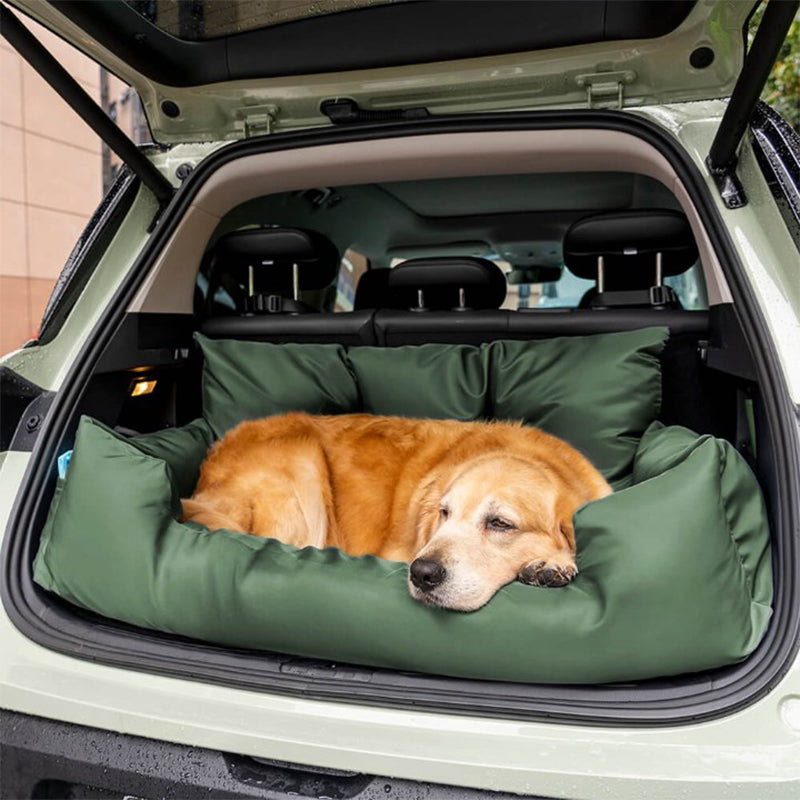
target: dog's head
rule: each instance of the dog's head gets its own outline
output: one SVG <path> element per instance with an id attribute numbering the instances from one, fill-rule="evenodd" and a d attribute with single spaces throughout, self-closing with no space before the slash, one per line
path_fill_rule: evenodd
<path id="1" fill-rule="evenodd" d="M 420 548 L 409 568 L 409 591 L 419 602 L 469 612 L 480 608 L 503 586 L 516 579 L 537 586 L 564 586 L 577 573 L 572 517 L 576 504 L 563 487 L 558 477 L 542 463 L 497 453 L 480 457 L 434 477 L 421 490 L 418 506 L 417 532 Z"/>

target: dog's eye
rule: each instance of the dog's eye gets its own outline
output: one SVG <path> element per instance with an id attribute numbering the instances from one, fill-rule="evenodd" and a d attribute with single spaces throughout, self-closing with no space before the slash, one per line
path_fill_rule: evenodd
<path id="1" fill-rule="evenodd" d="M 490 518 L 487 522 L 488 527 L 494 530 L 502 531 L 506 531 L 514 529 L 516 527 L 513 524 L 501 518 Z"/>
<path id="2" fill-rule="evenodd" d="M 440 507 L 439 511 L 442 518 L 446 520 L 449 516 L 450 512 L 446 507 Z"/>

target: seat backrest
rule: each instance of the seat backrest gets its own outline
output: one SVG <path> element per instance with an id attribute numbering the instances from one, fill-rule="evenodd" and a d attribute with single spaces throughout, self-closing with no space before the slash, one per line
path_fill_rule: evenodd
<path id="1" fill-rule="evenodd" d="M 268 314 L 255 316 L 229 317 L 212 317 L 202 322 L 199 329 L 207 337 L 215 339 L 225 338 L 276 343 L 340 344 L 349 346 L 377 344 L 373 322 L 374 311 L 369 310 L 339 313 L 293 314 Z"/>
<path id="2" fill-rule="evenodd" d="M 579 305 L 583 308 L 640 307 L 680 309 L 681 305 L 673 290 L 663 284 L 663 278 L 687 272 L 697 262 L 698 252 L 688 220 L 681 212 L 665 209 L 644 209 L 634 211 L 603 213 L 580 219 L 569 228 L 564 239 L 564 261 L 569 270 L 578 277 L 595 280 L 595 287 L 585 294 Z"/>
<path id="3" fill-rule="evenodd" d="M 379 268 L 375 269 L 369 269 L 362 274 L 357 283 L 354 300 L 354 310 L 371 309 L 386 307 L 388 288 L 388 283 L 391 272 L 389 268 Z"/>

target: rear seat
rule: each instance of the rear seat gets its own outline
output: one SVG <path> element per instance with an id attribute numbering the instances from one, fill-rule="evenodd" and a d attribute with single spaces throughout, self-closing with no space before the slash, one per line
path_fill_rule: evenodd
<path id="1" fill-rule="evenodd" d="M 382 308 L 375 313 L 374 324 L 377 344 L 384 346 L 416 345 L 432 342 L 476 345 L 498 339 L 540 339 L 608 333 L 658 326 L 669 327 L 671 337 L 662 355 L 662 421 L 722 435 L 728 432 L 732 421 L 719 418 L 708 409 L 725 407 L 704 401 L 721 387 L 710 383 L 698 350 L 698 343 L 709 336 L 710 316 L 708 311 L 685 311 L 672 301 L 651 306 L 649 289 L 645 290 L 647 305 L 641 307 L 642 293 L 632 297 L 625 291 L 625 299 L 635 301 L 632 306 L 610 304 L 580 309 L 530 309 L 510 312 L 499 308 L 505 296 L 505 279 L 499 267 L 484 259 L 425 259 L 406 262 L 393 269 L 397 276 L 388 279 Z M 666 274 L 675 274 L 689 268 L 696 259 L 696 251 L 692 254 L 693 240 L 687 247 L 685 239 L 679 256 L 667 259 Z M 469 275 L 476 282 L 460 304 L 476 306 L 468 310 L 453 305 Z M 646 270 L 650 281 L 654 271 Z"/>
<path id="2" fill-rule="evenodd" d="M 710 431 L 724 436 L 732 422 L 708 411 L 713 406 L 731 409 L 732 404 L 706 402 L 715 391 L 728 391 L 727 387 L 710 381 L 699 354 L 699 342 L 709 336 L 710 316 L 708 311 L 684 311 L 674 291 L 663 283 L 664 278 L 685 273 L 698 261 L 698 251 L 688 220 L 681 212 L 667 209 L 642 209 L 633 211 L 602 213 L 581 219 L 571 226 L 564 238 L 564 261 L 568 269 L 578 277 L 595 280 L 595 286 L 584 295 L 577 310 L 572 311 L 560 327 L 590 333 L 657 325 L 669 326 L 671 335 L 662 355 L 662 422 L 681 424 L 699 431 Z M 541 318 L 533 322 L 531 314 L 521 314 L 518 318 L 529 336 L 533 327 L 543 325 Z M 558 335 L 559 325 L 555 316 L 548 327 L 549 335 Z"/>
<path id="3" fill-rule="evenodd" d="M 323 343 L 332 341 L 347 345 L 376 344 L 370 311 L 360 311 L 347 314 L 331 314 L 318 311 L 301 301 L 300 292 L 326 289 L 332 285 L 338 275 L 340 256 L 334 244 L 317 232 L 283 228 L 267 228 L 232 232 L 219 239 L 212 254 L 212 275 L 226 273 L 238 283 L 249 287 L 248 297 L 244 299 L 245 314 L 209 317 L 200 324 L 200 331 L 211 338 L 227 338 L 271 342 Z M 212 282 L 209 287 L 209 296 L 216 290 Z"/>
<path id="4" fill-rule="evenodd" d="M 506 291 L 505 275 L 493 262 L 475 258 L 435 258 L 409 260 L 380 276 L 361 297 L 369 297 L 376 307 L 341 313 L 266 314 L 219 317 L 206 320 L 200 330 L 212 338 L 230 338 L 277 343 L 335 343 L 347 346 L 374 345 L 387 347 L 433 343 L 477 345 L 499 339 L 539 339 L 607 333 L 660 325 L 670 328 L 671 338 L 662 356 L 663 394 L 662 420 L 699 430 L 723 433 L 729 422 L 712 418 L 703 399 L 713 392 L 698 353 L 698 342 L 709 336 L 709 312 L 684 310 L 667 305 L 592 307 L 580 309 L 528 309 L 516 311 L 500 310 Z M 596 252 L 590 256 L 596 269 Z"/>
<path id="5" fill-rule="evenodd" d="M 246 314 L 291 314 L 312 313 L 318 310 L 301 301 L 301 292 L 324 290 L 336 280 L 341 257 L 332 242 L 318 232 L 294 228 L 259 228 L 231 232 L 221 237 L 212 249 L 207 304 L 214 297 L 216 289 L 227 281 L 227 288 L 239 295 L 233 298 Z"/>
<path id="6" fill-rule="evenodd" d="M 391 270 L 387 268 L 379 268 L 377 269 L 369 269 L 361 275 L 355 290 L 354 303 L 354 310 L 374 309 L 382 307 L 386 297 Z"/>
<path id="7" fill-rule="evenodd" d="M 574 309 L 522 309 L 518 311 L 500 310 L 506 290 L 504 274 L 492 261 L 476 258 L 431 258 L 409 260 L 390 270 L 374 270 L 363 274 L 361 281 L 367 281 L 369 292 L 357 286 L 358 310 L 344 313 L 290 313 L 213 317 L 202 322 L 201 331 L 210 338 L 231 338 L 280 343 L 288 342 L 391 346 L 422 344 L 427 342 L 477 344 L 503 338 L 519 339 L 582 335 L 629 330 L 655 325 L 667 325 L 673 335 L 701 338 L 707 334 L 709 323 L 708 312 L 690 312 L 668 307 L 626 307 Z M 367 300 L 373 305 L 368 308 L 363 305 Z"/>
<path id="8" fill-rule="evenodd" d="M 681 212 L 662 209 L 643 209 L 634 211 L 603 213 L 579 220 L 570 227 L 564 238 L 564 261 L 568 269 L 578 277 L 595 281 L 595 287 L 586 292 L 580 303 L 580 308 L 606 309 L 619 307 L 661 309 L 681 309 L 681 304 L 673 290 L 663 283 L 663 278 L 685 273 L 697 262 L 698 252 L 688 220 Z"/>
<path id="9" fill-rule="evenodd" d="M 410 259 L 391 270 L 379 308 L 375 313 L 374 322 L 377 343 L 384 346 L 422 344 L 426 342 L 475 344 L 507 337 L 510 312 L 499 310 L 506 296 L 506 281 L 502 270 L 492 262 L 481 258 L 459 257 Z"/>
<path id="10" fill-rule="evenodd" d="M 437 257 L 406 260 L 391 270 L 379 308 L 407 311 L 424 314 L 430 311 L 452 311 L 458 313 L 480 310 L 498 309 L 506 297 L 506 281 L 503 271 L 494 263 L 486 259 L 474 257 Z"/>
<path id="11" fill-rule="evenodd" d="M 400 279 L 387 282 L 381 308 L 375 314 L 374 323 L 377 344 L 384 346 L 422 344 L 426 342 L 478 344 L 503 338 L 520 339 L 583 335 L 629 330 L 656 325 L 668 326 L 673 336 L 685 335 L 695 339 L 707 335 L 709 320 L 708 312 L 690 312 L 670 307 L 619 307 L 599 309 L 527 309 L 512 311 L 499 309 L 505 295 L 505 279 L 499 267 L 485 259 L 422 259 L 405 262 L 394 269 Z M 474 281 L 467 304 L 475 302 L 476 308 L 452 310 L 460 286 L 471 274 Z M 425 310 L 406 310 L 419 304 L 418 290 L 422 292 Z M 480 270 L 472 271 L 479 264 Z"/>

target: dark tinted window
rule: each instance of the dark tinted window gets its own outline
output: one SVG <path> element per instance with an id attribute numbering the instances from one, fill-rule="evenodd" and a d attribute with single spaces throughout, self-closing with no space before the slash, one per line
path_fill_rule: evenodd
<path id="1" fill-rule="evenodd" d="M 181 39 L 195 41 L 229 35 L 317 16 L 323 16 L 364 7 L 406 1 L 397 0 L 190 0 L 124 0 L 136 11 L 153 24 L 170 34 Z"/>

